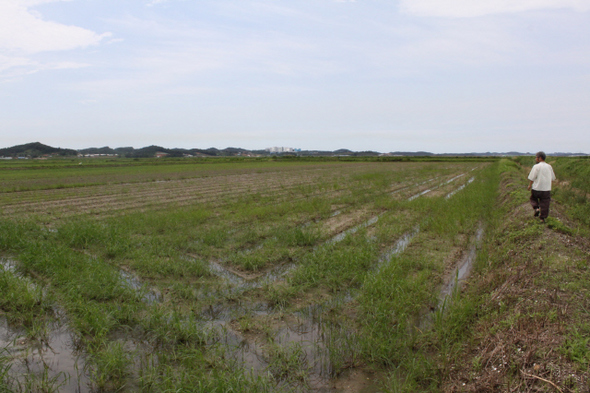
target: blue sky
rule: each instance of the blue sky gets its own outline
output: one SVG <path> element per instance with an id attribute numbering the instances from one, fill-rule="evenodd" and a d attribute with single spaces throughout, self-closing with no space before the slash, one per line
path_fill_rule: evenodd
<path id="1" fill-rule="evenodd" d="M 0 0 L 0 148 L 37 141 L 54 146 L 73 148 L 159 145 L 170 148 L 242 147 L 252 149 L 280 146 L 306 149 L 399 151 L 464 152 L 507 151 L 590 152 L 590 0 L 401 0 L 397 1 L 293 0 L 69 0 Z"/>

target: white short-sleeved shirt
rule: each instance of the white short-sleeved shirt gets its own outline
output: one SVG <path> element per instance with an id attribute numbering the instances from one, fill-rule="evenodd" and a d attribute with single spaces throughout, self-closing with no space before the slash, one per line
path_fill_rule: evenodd
<path id="1" fill-rule="evenodd" d="M 532 167 L 530 174 L 529 173 L 528 179 L 533 182 L 532 189 L 539 191 L 551 191 L 551 182 L 557 179 L 551 166 L 545 162 L 541 161 Z"/>

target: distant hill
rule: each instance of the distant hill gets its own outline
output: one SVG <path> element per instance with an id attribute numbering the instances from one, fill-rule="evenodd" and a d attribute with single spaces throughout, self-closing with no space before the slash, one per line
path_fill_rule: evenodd
<path id="1" fill-rule="evenodd" d="M 28 157 L 35 158 L 45 156 L 50 156 L 54 155 L 61 156 L 75 156 L 79 153 L 76 150 L 70 149 L 55 148 L 50 146 L 45 145 L 39 142 L 35 142 L 22 145 L 19 145 L 8 148 L 0 149 L 0 156 L 5 157 Z"/>
<path id="2" fill-rule="evenodd" d="M 136 149 L 132 147 L 125 147 L 111 148 L 107 146 L 101 147 L 94 147 L 77 150 L 56 148 L 38 142 L 9 147 L 0 150 L 0 157 L 19 157 L 36 158 L 46 156 L 75 156 L 79 154 L 86 155 L 116 155 L 129 158 L 150 158 L 162 153 L 167 157 L 184 157 L 188 156 L 199 157 L 220 157 L 257 155 L 261 156 L 278 155 L 292 156 L 292 155 L 312 157 L 331 156 L 350 156 L 354 157 L 369 156 L 379 156 L 383 153 L 372 151 L 363 151 L 357 152 L 344 148 L 333 151 L 313 150 L 306 150 L 294 152 L 278 153 L 271 153 L 265 150 L 250 150 L 233 147 L 228 147 L 224 149 L 211 148 L 203 149 L 191 148 L 193 149 L 174 148 L 170 149 L 155 145 Z M 408 151 L 396 151 L 383 154 L 388 156 L 457 157 L 515 156 L 526 155 L 533 155 L 533 153 L 524 153 L 511 151 L 502 153 L 496 152 L 472 153 L 445 153 L 439 154 L 423 151 L 412 152 Z M 551 153 L 550 156 L 588 156 L 588 154 L 580 153 Z"/>

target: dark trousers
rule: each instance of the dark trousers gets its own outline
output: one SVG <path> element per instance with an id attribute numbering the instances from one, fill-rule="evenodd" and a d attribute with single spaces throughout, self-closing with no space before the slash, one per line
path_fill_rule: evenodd
<path id="1" fill-rule="evenodd" d="M 540 218 L 543 219 L 547 218 L 549 213 L 549 209 L 551 198 L 551 191 L 538 191 L 533 189 L 531 192 L 530 202 L 534 210 L 535 209 L 540 209 Z"/>

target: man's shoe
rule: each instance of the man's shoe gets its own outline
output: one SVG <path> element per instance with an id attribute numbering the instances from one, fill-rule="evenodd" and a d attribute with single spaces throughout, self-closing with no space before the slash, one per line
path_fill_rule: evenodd
<path id="1" fill-rule="evenodd" d="M 541 218 L 540 221 L 542 224 L 545 224 L 546 222 L 544 218 Z"/>
<path id="2" fill-rule="evenodd" d="M 538 217 L 540 214 L 540 209 L 536 208 L 535 210 L 534 217 Z"/>

